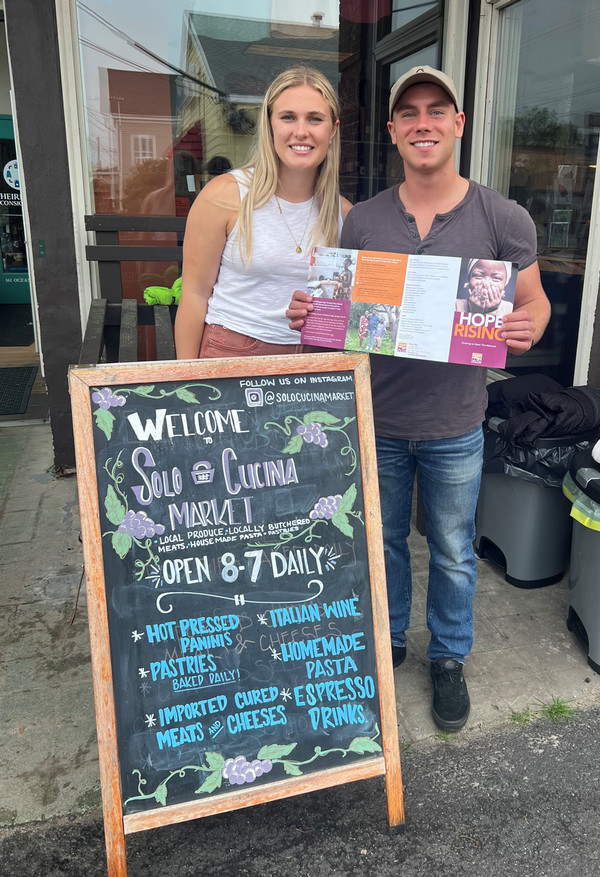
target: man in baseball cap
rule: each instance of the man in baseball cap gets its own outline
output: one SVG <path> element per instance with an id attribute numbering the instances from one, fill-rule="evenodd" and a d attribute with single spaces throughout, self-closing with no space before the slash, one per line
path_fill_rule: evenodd
<path id="1" fill-rule="evenodd" d="M 398 79 L 391 88 L 389 102 L 389 118 L 392 119 L 394 107 L 403 93 L 411 86 L 420 83 L 434 83 L 441 87 L 451 98 L 455 108 L 458 112 L 458 99 L 455 86 L 451 78 L 444 73 L 429 66 L 425 65 L 412 68 Z"/>
<path id="2" fill-rule="evenodd" d="M 418 472 L 430 557 L 426 616 L 430 637 L 427 649 L 433 690 L 432 717 L 441 731 L 457 731 L 466 724 L 471 706 L 463 669 L 473 641 L 473 603 L 476 581 L 474 518 L 480 483 L 483 451 L 482 423 L 487 405 L 486 372 L 481 367 L 371 354 L 371 379 L 393 662 L 395 668 L 406 660 L 412 593 L 410 555 L 407 540 L 411 526 L 413 484 Z M 478 260 L 478 264 L 503 262 L 518 265 L 513 311 L 502 316 L 502 334 L 511 354 L 523 354 L 540 338 L 549 320 L 550 307 L 542 287 L 537 260 L 537 237 L 533 221 L 523 208 L 492 190 L 456 173 L 454 147 L 464 130 L 465 116 L 459 108 L 456 86 L 446 74 L 425 65 L 409 70 L 394 83 L 390 91 L 388 132 L 403 161 L 405 180 L 352 207 L 344 223 L 340 244 L 342 248 Z M 299 329 L 313 307 L 310 295 L 297 291 L 287 312 L 291 328 Z M 454 304 L 456 289 L 448 288 L 445 292 Z"/>

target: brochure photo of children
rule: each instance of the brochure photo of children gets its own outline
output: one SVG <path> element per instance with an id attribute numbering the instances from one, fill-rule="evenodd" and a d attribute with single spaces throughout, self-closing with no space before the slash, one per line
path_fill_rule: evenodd
<path id="1" fill-rule="evenodd" d="M 513 310 L 516 281 L 516 272 L 510 262 L 482 259 L 462 259 L 458 293 L 455 305 L 455 311 L 462 313 L 469 313 L 492 314 L 501 317 Z"/>
<path id="2" fill-rule="evenodd" d="M 345 345 L 345 349 L 390 355 L 394 355 L 394 340 L 396 336 L 398 320 L 398 308 L 381 304 L 364 304 L 353 302 L 350 307 Z"/>
<path id="3" fill-rule="evenodd" d="M 319 248 L 312 254 L 309 270 L 307 290 L 311 296 L 341 301 L 350 301 L 352 297 L 353 287 L 356 265 L 356 251 L 340 249 Z"/>

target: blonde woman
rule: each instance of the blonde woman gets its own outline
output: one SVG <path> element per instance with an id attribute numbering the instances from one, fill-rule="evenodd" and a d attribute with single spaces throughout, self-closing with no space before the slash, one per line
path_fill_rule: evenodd
<path id="1" fill-rule="evenodd" d="M 178 359 L 292 353 L 301 352 L 297 333 L 289 329 L 285 312 L 294 290 L 306 288 L 311 247 L 315 245 L 337 246 L 343 220 L 352 205 L 339 195 L 339 105 L 331 84 L 317 69 L 298 66 L 281 73 L 268 88 L 260 114 L 256 140 L 250 159 L 244 167 L 213 179 L 199 194 L 188 217 L 184 242 L 182 292 L 174 329 Z"/>

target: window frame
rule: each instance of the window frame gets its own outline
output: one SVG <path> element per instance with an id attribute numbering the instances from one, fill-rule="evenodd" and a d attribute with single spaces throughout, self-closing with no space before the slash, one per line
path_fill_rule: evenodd
<path id="1" fill-rule="evenodd" d="M 381 78 L 382 68 L 437 42 L 441 45 L 441 67 L 455 82 L 460 104 L 463 100 L 469 13 L 469 4 L 461 0 L 441 0 L 440 9 L 429 10 L 403 27 L 377 39 L 378 28 L 373 29 L 371 50 L 373 59 L 372 66 L 370 97 L 370 116 L 369 127 L 372 132 L 378 129 L 378 96 L 381 92 Z M 379 144 L 375 137 L 371 136 L 368 149 L 369 175 L 369 198 L 375 194 L 375 183 Z M 455 156 L 457 170 L 460 162 L 461 142 L 457 141 Z"/>
<path id="2" fill-rule="evenodd" d="M 147 134 L 133 133 L 130 135 L 131 157 L 132 165 L 138 165 L 148 160 L 153 160 L 157 158 L 156 149 L 156 136 L 152 134 Z M 151 146 L 151 154 L 136 149 L 136 143 L 141 144 L 142 141 L 146 141 L 148 146 Z"/>

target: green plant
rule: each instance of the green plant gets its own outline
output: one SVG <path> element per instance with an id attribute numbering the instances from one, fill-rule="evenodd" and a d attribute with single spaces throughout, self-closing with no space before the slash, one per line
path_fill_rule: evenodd
<path id="1" fill-rule="evenodd" d="M 529 707 L 528 707 L 523 710 L 519 712 L 513 711 L 510 716 L 511 720 L 518 724 L 523 725 L 528 725 L 532 721 L 533 715 Z"/>
<path id="2" fill-rule="evenodd" d="M 452 738 L 452 734 L 447 732 L 439 731 L 435 735 L 438 740 L 442 742 L 447 743 L 451 742 Z"/>
<path id="3" fill-rule="evenodd" d="M 554 722 L 557 722 L 563 719 L 570 721 L 576 713 L 576 709 L 570 705 L 572 701 L 566 701 L 559 698 L 554 698 L 550 704 L 542 704 L 538 712 L 540 716 L 547 718 Z"/>
<path id="4" fill-rule="evenodd" d="M 545 718 L 557 722 L 564 719 L 568 721 L 572 719 L 576 713 L 576 709 L 570 705 L 571 701 L 566 701 L 559 698 L 554 698 L 550 704 L 540 702 L 540 708 L 532 711 L 529 706 L 520 711 L 512 711 L 510 718 L 513 722 L 522 726 L 527 726 L 534 720 L 538 718 Z"/>

